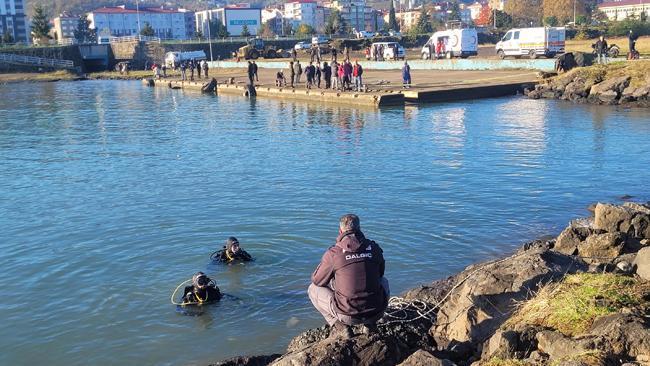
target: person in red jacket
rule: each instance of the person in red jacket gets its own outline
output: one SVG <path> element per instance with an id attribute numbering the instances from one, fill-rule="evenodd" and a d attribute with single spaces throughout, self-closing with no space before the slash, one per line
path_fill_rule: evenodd
<path id="1" fill-rule="evenodd" d="M 385 263 L 382 250 L 378 244 L 366 238 L 360 229 L 359 217 L 350 213 L 341 217 L 339 225 L 339 234 L 335 244 L 326 251 L 320 263 L 312 275 L 311 282 L 308 291 L 309 297 L 315 308 L 320 312 L 331 327 L 331 336 L 351 337 L 352 333 L 350 326 L 357 324 L 364 324 L 373 329 L 376 323 L 383 315 L 387 307 L 390 294 L 388 280 L 384 277 Z"/>

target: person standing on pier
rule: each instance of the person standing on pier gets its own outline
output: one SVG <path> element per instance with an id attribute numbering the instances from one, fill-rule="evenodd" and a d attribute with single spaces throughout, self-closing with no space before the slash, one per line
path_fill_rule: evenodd
<path id="1" fill-rule="evenodd" d="M 295 84 L 297 85 L 297 84 L 301 82 L 301 76 L 303 71 L 301 65 L 299 61 L 297 59 L 294 64 L 294 69 L 296 76 Z"/>
<path id="2" fill-rule="evenodd" d="M 208 75 L 209 67 L 208 62 L 204 60 L 202 65 L 205 78 L 207 79 L 209 78 Z"/>
<path id="3" fill-rule="evenodd" d="M 185 62 L 183 62 L 180 64 L 181 76 L 181 80 L 184 81 L 186 80 L 186 70 L 187 66 Z"/>
<path id="4" fill-rule="evenodd" d="M 325 63 L 324 61 L 323 66 L 321 71 L 323 77 L 325 81 L 325 89 L 329 89 L 331 86 L 332 69 L 331 68 L 326 61 Z M 320 88 L 320 83 L 319 86 Z"/>
<path id="5" fill-rule="evenodd" d="M 359 92 L 361 91 L 363 83 L 362 78 L 363 70 L 362 66 L 358 63 L 358 60 L 355 60 L 353 71 L 354 82 L 356 91 Z"/>
<path id="6" fill-rule="evenodd" d="M 322 52 L 320 45 L 318 44 L 316 47 L 316 59 L 317 63 L 319 63 L 321 62 L 321 58 Z"/>
<path id="7" fill-rule="evenodd" d="M 254 67 L 251 61 L 248 61 L 248 64 L 247 73 L 249 81 L 249 85 L 254 86 L 254 78 L 255 74 Z"/>
<path id="8" fill-rule="evenodd" d="M 295 87 L 295 78 L 296 74 L 294 68 L 294 62 L 290 60 L 289 64 L 290 80 L 291 84 L 290 84 L 292 88 Z"/>
<path id="9" fill-rule="evenodd" d="M 259 82 L 258 73 L 258 67 L 255 61 L 252 62 L 253 68 L 253 70 L 255 78 L 256 81 Z"/>
<path id="10" fill-rule="evenodd" d="M 197 77 L 200 81 L 201 77 L 202 67 L 201 62 L 197 62 L 195 63 L 197 72 Z"/>
<path id="11" fill-rule="evenodd" d="M 344 73 L 343 78 L 343 86 L 344 90 L 351 90 L 351 79 L 353 72 L 353 67 L 350 61 L 349 60 L 344 63 L 343 68 Z"/>
<path id="12" fill-rule="evenodd" d="M 338 62 L 332 62 L 331 71 L 331 79 L 332 89 L 335 90 L 339 89 L 339 67 L 337 63 Z"/>
<path id="13" fill-rule="evenodd" d="M 320 90 L 321 87 L 321 78 L 322 74 L 320 62 L 315 66 L 315 83 Z"/>
<path id="14" fill-rule="evenodd" d="M 404 88 L 410 88 L 411 84 L 411 78 L 410 67 L 407 62 L 406 60 L 402 69 L 402 74 L 403 84 Z"/>
<path id="15" fill-rule="evenodd" d="M 297 61 L 297 51 L 294 46 L 294 48 L 292 48 L 291 53 L 292 58 L 294 62 Z"/>
<path id="16" fill-rule="evenodd" d="M 310 62 L 314 62 L 316 55 L 316 49 L 314 45 L 312 45 L 310 49 Z"/>
<path id="17" fill-rule="evenodd" d="M 329 248 L 323 255 L 320 263 L 311 276 L 311 283 L 308 289 L 308 295 L 313 305 L 324 318 L 330 327 L 330 337 L 336 337 L 349 338 L 353 335 L 350 326 L 363 323 L 368 331 L 376 331 L 376 322 L 382 318 L 387 307 L 390 296 L 390 290 L 388 280 L 384 277 L 385 263 L 381 247 L 375 242 L 366 238 L 360 229 L 360 221 L 357 215 L 350 214 L 342 216 L 339 222 L 339 234 L 334 245 Z"/>
<path id="18" fill-rule="evenodd" d="M 305 69 L 306 80 L 306 84 L 305 85 L 306 89 L 311 89 L 311 88 L 313 84 L 315 73 L 315 68 L 312 63 L 311 61 L 308 66 Z"/>
<path id="19" fill-rule="evenodd" d="M 337 63 L 337 52 L 338 52 L 336 48 L 334 46 L 331 51 L 332 53 L 331 58 L 331 62 L 335 63 L 336 61 Z"/>
<path id="20" fill-rule="evenodd" d="M 190 76 L 190 81 L 194 81 L 194 79 L 195 65 L 193 61 L 191 61 L 189 62 Z"/>

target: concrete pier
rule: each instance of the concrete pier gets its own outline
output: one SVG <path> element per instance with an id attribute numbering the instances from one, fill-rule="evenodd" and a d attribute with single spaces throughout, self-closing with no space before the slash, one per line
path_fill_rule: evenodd
<path id="1" fill-rule="evenodd" d="M 342 104 L 354 106 L 372 107 L 401 106 L 405 104 L 404 98 L 404 94 L 396 92 L 369 92 L 365 93 L 347 92 L 339 92 L 330 90 L 314 89 L 310 90 L 299 88 L 268 86 L 262 85 L 255 88 L 256 95 L 259 97 L 266 97 L 278 99 L 306 101 L 307 102 L 317 102 L 329 104 Z M 192 90 L 201 92 L 203 86 L 207 81 L 203 82 L 187 81 L 173 81 L 165 80 L 155 81 L 151 79 L 147 79 L 146 84 L 151 86 Z M 216 91 L 217 95 L 222 94 L 246 96 L 248 90 L 246 85 L 236 84 L 218 84 Z"/>

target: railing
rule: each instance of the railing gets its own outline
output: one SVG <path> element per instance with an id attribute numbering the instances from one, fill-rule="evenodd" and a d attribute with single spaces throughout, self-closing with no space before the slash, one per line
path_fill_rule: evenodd
<path id="1" fill-rule="evenodd" d="M 227 37 L 223 38 L 213 37 L 209 40 L 213 43 L 246 43 L 250 39 L 255 37 Z M 265 41 L 306 41 L 311 42 L 311 37 L 257 37 L 262 39 Z M 185 40 L 171 39 L 164 39 L 163 42 L 168 43 L 207 43 L 209 38 L 205 37 L 200 39 L 189 39 Z"/>
<path id="2" fill-rule="evenodd" d="M 18 55 L 12 54 L 6 54 L 0 53 L 0 62 L 25 65 L 42 66 L 58 68 L 64 68 L 69 69 L 74 68 L 74 62 L 69 60 L 51 59 L 38 57 Z"/>
<path id="3" fill-rule="evenodd" d="M 138 35 L 136 36 L 112 37 L 109 38 L 110 43 L 115 43 L 134 42 L 138 41 L 147 42 L 152 42 L 161 43 L 161 38 L 157 37 L 154 37 Z"/>
<path id="4" fill-rule="evenodd" d="M 74 38 L 64 38 L 62 39 L 58 39 L 57 42 L 58 45 L 62 45 L 66 46 L 69 45 L 73 45 L 78 44 L 77 40 Z"/>

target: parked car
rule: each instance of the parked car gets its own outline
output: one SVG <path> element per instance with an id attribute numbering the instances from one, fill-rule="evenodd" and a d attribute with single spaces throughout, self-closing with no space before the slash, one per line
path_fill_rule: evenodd
<path id="1" fill-rule="evenodd" d="M 405 48 L 396 42 L 376 42 L 372 43 L 371 47 L 375 49 L 379 49 L 379 46 L 383 46 L 383 56 L 382 54 L 384 60 L 404 60 L 406 56 Z"/>
<path id="2" fill-rule="evenodd" d="M 538 27 L 534 28 L 518 28 L 509 30 L 495 46 L 495 50 L 498 56 L 503 59 L 507 56 L 513 56 L 517 57 L 526 55 L 533 59 L 539 56 L 553 57 L 560 53 L 564 53 L 565 49 L 565 34 L 566 32 L 564 27 Z"/>
<path id="3" fill-rule="evenodd" d="M 438 58 L 448 58 L 457 57 L 466 58 L 470 56 L 476 56 L 478 52 L 478 37 L 476 29 L 472 28 L 464 28 L 462 29 L 451 29 L 442 31 L 438 31 L 434 33 L 423 47 L 421 51 L 422 59 L 429 59 L 431 50 L 438 54 Z M 443 46 L 439 53 L 435 51 L 439 41 L 443 42 Z"/>
<path id="4" fill-rule="evenodd" d="M 301 41 L 294 46 L 294 49 L 298 51 L 303 50 L 307 50 L 311 48 L 311 44 L 309 42 Z"/>
<path id="5" fill-rule="evenodd" d="M 327 36 L 322 35 L 312 36 L 311 43 L 313 45 L 321 45 L 328 44 L 330 40 L 329 39 Z"/>

